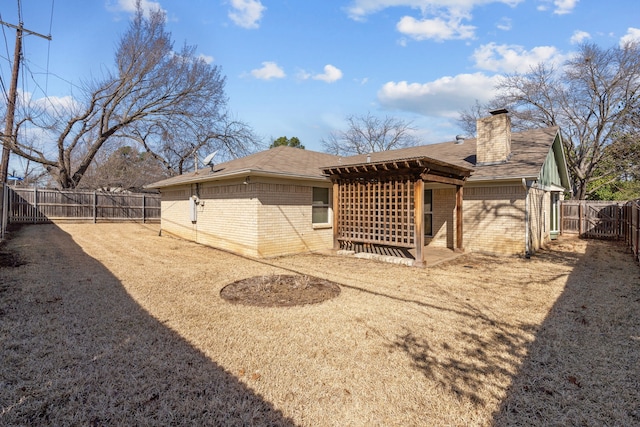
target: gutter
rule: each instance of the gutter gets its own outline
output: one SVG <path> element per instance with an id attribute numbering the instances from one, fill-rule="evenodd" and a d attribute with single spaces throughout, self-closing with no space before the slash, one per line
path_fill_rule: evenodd
<path id="1" fill-rule="evenodd" d="M 531 257 L 530 238 L 530 210 L 529 191 L 533 186 L 535 184 L 535 180 L 528 180 L 523 177 L 522 180 L 522 185 L 525 190 L 525 246 L 525 258 L 528 259 Z"/>
<path id="2" fill-rule="evenodd" d="M 329 177 L 320 175 L 316 176 L 292 174 L 290 173 L 270 172 L 266 171 L 249 169 L 244 169 L 218 175 L 210 173 L 204 174 L 200 176 L 194 176 L 187 178 L 182 181 L 178 181 L 161 185 L 151 184 L 144 187 L 158 189 L 170 187 L 186 185 L 203 182 L 227 180 L 235 178 L 245 178 L 246 176 L 259 177 L 282 178 L 296 179 L 306 181 L 323 182 L 330 181 Z"/>

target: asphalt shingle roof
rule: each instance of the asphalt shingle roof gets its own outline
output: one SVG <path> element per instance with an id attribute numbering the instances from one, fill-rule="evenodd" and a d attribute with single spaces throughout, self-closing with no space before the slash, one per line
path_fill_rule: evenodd
<path id="1" fill-rule="evenodd" d="M 495 165 L 476 165 L 476 138 L 467 139 L 460 145 L 454 141 L 411 147 L 402 149 L 371 153 L 371 162 L 379 162 L 426 157 L 473 170 L 469 181 L 475 181 L 499 179 L 513 179 L 538 176 L 558 132 L 557 126 L 512 133 L 511 156 L 507 162 Z M 293 178 L 321 180 L 328 179 L 321 169 L 332 167 L 367 163 L 367 154 L 343 157 L 285 146 L 281 146 L 215 165 L 212 172 L 208 167 L 197 171 L 174 177 L 149 185 L 150 188 L 160 188 L 183 184 L 230 178 L 246 175 L 270 175 Z"/>
<path id="2" fill-rule="evenodd" d="M 324 165 L 338 163 L 340 157 L 329 154 L 285 146 L 280 146 L 226 162 L 214 165 L 213 171 L 208 166 L 195 172 L 188 173 L 163 180 L 150 185 L 149 188 L 159 188 L 182 184 L 229 178 L 252 174 L 271 175 L 321 180 L 326 178 L 321 169 Z"/>

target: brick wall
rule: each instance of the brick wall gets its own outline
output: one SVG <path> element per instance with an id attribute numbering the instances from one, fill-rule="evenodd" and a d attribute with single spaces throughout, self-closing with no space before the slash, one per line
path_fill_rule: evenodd
<path id="1" fill-rule="evenodd" d="M 497 114 L 477 120 L 477 164 L 493 164 L 503 162 L 507 160 L 511 153 L 511 122 L 508 114 Z"/>
<path id="2" fill-rule="evenodd" d="M 258 251 L 260 256 L 265 257 L 275 256 L 329 249 L 333 247 L 333 233 L 330 223 L 324 226 L 312 224 L 312 186 L 281 183 L 257 183 L 260 204 L 258 230 Z M 330 183 L 315 185 L 330 188 Z"/>
<path id="3" fill-rule="evenodd" d="M 195 226 L 190 222 L 188 199 L 191 194 L 189 186 L 185 186 L 161 191 L 161 229 L 162 234 L 170 235 L 188 240 L 195 240 Z"/>
<path id="4" fill-rule="evenodd" d="M 201 203 L 198 209 L 198 220 L 196 226 L 197 231 L 196 242 L 248 256 L 260 256 L 257 249 L 258 243 L 258 231 L 257 216 L 259 209 L 259 201 L 256 194 L 255 184 L 244 184 L 240 182 L 223 184 L 210 182 L 200 184 L 199 195 Z"/>
<path id="5" fill-rule="evenodd" d="M 268 257 L 328 249 L 333 247 L 333 231 L 331 226 L 313 226 L 311 205 L 313 183 L 305 185 L 292 181 L 256 182 L 245 185 L 241 182 L 224 184 L 206 183 L 162 191 L 162 212 L 161 225 L 163 234 L 171 235 L 250 256 Z M 525 251 L 524 202 L 525 189 L 519 184 L 500 186 L 479 186 L 469 182 L 464 189 L 464 246 L 465 250 L 502 254 L 521 254 Z M 455 238 L 455 188 L 433 188 L 433 236 L 425 240 L 426 245 L 454 248 Z M 541 190 L 530 189 L 530 213 L 531 219 L 530 238 L 532 250 L 538 249 L 549 240 L 550 219 L 547 214 L 550 204 L 550 194 Z M 189 214 L 189 196 L 198 193 L 200 202 L 197 208 L 197 222 L 192 224 Z M 329 187 L 329 183 L 314 184 Z"/>
<path id="6" fill-rule="evenodd" d="M 456 189 L 452 187 L 450 188 L 432 188 L 433 206 L 433 237 L 425 237 L 425 245 L 429 246 L 453 248 L 455 243 L 456 219 L 455 215 L 456 193 Z M 430 188 L 427 183 L 424 188 L 428 189 Z"/>
<path id="7" fill-rule="evenodd" d="M 464 246 L 466 250 L 502 254 L 513 254 L 524 253 L 525 229 L 524 225 L 525 217 L 525 190 L 521 185 L 499 186 L 476 186 L 469 184 L 464 187 Z"/>
<path id="8" fill-rule="evenodd" d="M 313 251 L 332 248 L 333 236 L 331 226 L 314 227 L 311 221 L 312 184 L 302 185 L 289 182 L 261 182 L 253 180 L 248 185 L 241 182 L 220 184 L 214 182 L 188 185 L 162 192 L 162 207 L 161 228 L 163 234 L 174 236 L 253 257 L 266 257 Z M 198 195 L 197 221 L 192 224 L 189 212 L 189 198 L 193 195 Z M 330 183 L 315 184 L 330 187 Z"/>

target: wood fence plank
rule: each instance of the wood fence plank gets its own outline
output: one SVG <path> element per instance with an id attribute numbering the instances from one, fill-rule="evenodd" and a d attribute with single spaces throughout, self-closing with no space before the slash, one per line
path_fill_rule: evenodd
<path id="1" fill-rule="evenodd" d="M 31 223 L 49 222 L 53 220 L 67 219 L 97 222 L 99 220 L 111 221 L 118 220 L 147 222 L 160 219 L 160 194 L 122 194 L 79 191 L 66 191 L 50 189 L 26 188 L 9 188 L 10 196 L 9 221 L 15 223 Z"/>

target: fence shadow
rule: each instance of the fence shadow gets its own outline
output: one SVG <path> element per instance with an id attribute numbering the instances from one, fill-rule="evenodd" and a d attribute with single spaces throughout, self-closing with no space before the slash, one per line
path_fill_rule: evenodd
<path id="1" fill-rule="evenodd" d="M 157 319 L 153 318 L 132 299 L 116 277 L 74 243 L 70 236 L 52 224 L 35 227 L 22 227 L 5 246 L 24 263 L 16 267 L 0 267 L 0 367 L 0 425 L 257 425 L 294 426 L 293 422 L 268 402 Z M 74 269 L 73 265 L 82 265 L 82 269 Z"/>
<path id="2" fill-rule="evenodd" d="M 638 381 L 640 374 L 640 289 L 637 282 L 640 271 L 628 249 L 623 243 L 589 240 L 585 254 L 578 259 L 563 291 L 537 332 L 535 340 L 527 349 L 527 356 L 507 391 L 507 396 L 494 416 L 493 426 L 602 425 L 640 425 L 640 390 Z"/>

